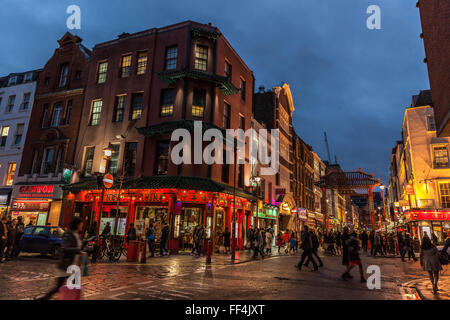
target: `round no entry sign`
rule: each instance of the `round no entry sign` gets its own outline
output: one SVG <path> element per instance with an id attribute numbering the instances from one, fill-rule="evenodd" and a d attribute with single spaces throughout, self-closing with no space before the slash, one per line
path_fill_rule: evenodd
<path id="1" fill-rule="evenodd" d="M 114 180 L 113 176 L 110 174 L 106 174 L 103 179 L 103 183 L 106 189 L 107 188 L 111 188 L 113 184 Z"/>

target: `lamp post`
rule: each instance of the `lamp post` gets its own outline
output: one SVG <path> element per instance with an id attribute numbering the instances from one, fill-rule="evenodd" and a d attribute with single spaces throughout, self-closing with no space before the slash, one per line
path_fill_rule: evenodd
<path id="1" fill-rule="evenodd" d="M 253 178 L 256 183 L 257 189 L 257 207 L 256 218 L 255 223 L 256 227 L 259 227 L 259 204 L 260 196 L 259 198 L 260 192 L 260 187 L 261 177 L 257 176 Z"/>
<path id="2" fill-rule="evenodd" d="M 237 165 L 237 141 L 235 141 L 234 146 L 234 162 L 233 183 L 233 205 L 232 220 L 232 224 L 231 228 L 232 232 L 231 256 L 231 260 L 233 263 L 235 259 L 236 241 L 236 191 L 236 187 Z"/>
<path id="3" fill-rule="evenodd" d="M 99 242 L 100 230 L 100 224 L 103 207 L 104 195 L 105 187 L 103 183 L 103 178 L 102 181 L 102 186 L 101 199 L 97 224 L 97 243 Z M 113 150 L 109 146 L 103 149 L 103 155 L 105 162 L 105 169 L 104 176 L 109 170 L 109 163 L 112 156 Z"/>

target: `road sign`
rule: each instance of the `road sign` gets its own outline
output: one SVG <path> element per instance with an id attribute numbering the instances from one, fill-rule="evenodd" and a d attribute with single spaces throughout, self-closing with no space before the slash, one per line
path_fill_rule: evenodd
<path id="1" fill-rule="evenodd" d="M 106 189 L 107 187 L 108 189 L 112 187 L 114 180 L 113 176 L 110 174 L 106 174 L 103 179 L 103 183 Z"/>

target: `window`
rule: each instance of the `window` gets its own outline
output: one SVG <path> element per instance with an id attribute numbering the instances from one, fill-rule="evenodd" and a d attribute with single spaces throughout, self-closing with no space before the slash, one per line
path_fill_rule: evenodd
<path id="1" fill-rule="evenodd" d="M 13 183 L 15 173 L 16 169 L 16 163 L 14 162 L 10 163 L 9 162 L 8 167 L 6 183 L 7 186 L 11 186 Z"/>
<path id="2" fill-rule="evenodd" d="M 81 79 L 82 73 L 82 71 L 81 70 L 77 70 L 75 75 L 75 79 L 77 80 Z"/>
<path id="3" fill-rule="evenodd" d="M 169 156 L 168 158 L 169 152 L 169 142 L 158 142 L 157 145 L 156 159 L 156 163 L 155 174 L 158 175 L 167 175 L 168 171 L 168 162 Z"/>
<path id="4" fill-rule="evenodd" d="M 434 119 L 435 118 L 431 115 L 427 115 L 427 130 L 430 131 L 436 131 L 436 127 Z"/>
<path id="5" fill-rule="evenodd" d="M 48 104 L 45 104 L 44 106 L 43 113 L 41 121 L 41 128 L 45 128 L 46 120 L 48 112 L 48 108 L 49 108 Z"/>
<path id="6" fill-rule="evenodd" d="M 16 129 L 15 137 L 14 141 L 14 145 L 20 145 L 22 138 L 24 130 L 24 125 L 23 123 L 21 124 L 17 124 Z"/>
<path id="7" fill-rule="evenodd" d="M 228 103 L 224 103 L 224 112 L 223 125 L 225 129 L 229 129 L 230 127 L 230 123 L 231 107 Z"/>
<path id="8" fill-rule="evenodd" d="M 42 165 L 41 171 L 43 175 L 50 173 L 51 168 L 53 160 L 54 153 L 54 149 L 53 148 L 49 148 L 45 150 L 44 155 L 44 161 Z"/>
<path id="9" fill-rule="evenodd" d="M 440 183 L 439 186 L 441 199 L 441 203 L 443 208 L 450 208 L 450 183 Z"/>
<path id="10" fill-rule="evenodd" d="M 161 95 L 161 104 L 160 115 L 161 117 L 172 116 L 174 107 L 173 105 L 174 99 L 174 90 L 172 89 L 163 89 Z"/>
<path id="11" fill-rule="evenodd" d="M 31 73 L 26 73 L 24 77 L 24 82 L 27 82 L 32 81 L 33 73 L 29 72 Z"/>
<path id="12" fill-rule="evenodd" d="M 207 70 L 208 50 L 208 47 L 200 45 L 197 45 L 195 51 L 195 59 L 194 68 L 198 70 L 205 71 Z"/>
<path id="13" fill-rule="evenodd" d="M 66 111 L 65 120 L 64 124 L 67 125 L 69 124 L 70 120 L 72 105 L 72 100 L 69 100 L 67 103 Z"/>
<path id="14" fill-rule="evenodd" d="M 130 116 L 130 120 L 136 120 L 141 119 L 142 110 L 143 106 L 143 94 L 141 93 L 137 93 L 132 95 L 132 102 Z"/>
<path id="15" fill-rule="evenodd" d="M 240 81 L 240 85 L 241 99 L 245 101 L 246 95 L 246 81 L 242 79 Z"/>
<path id="16" fill-rule="evenodd" d="M 195 88 L 193 92 L 193 93 L 192 116 L 196 117 L 200 117 L 203 118 L 206 104 L 206 90 L 204 89 L 197 89 Z"/>
<path id="17" fill-rule="evenodd" d="M 17 82 L 17 76 L 11 76 L 8 81 L 8 86 L 11 86 L 16 84 Z"/>
<path id="18" fill-rule="evenodd" d="M 94 126 L 99 125 L 101 112 L 102 106 L 102 100 L 98 100 L 93 102 L 91 115 L 89 125 Z"/>
<path id="19" fill-rule="evenodd" d="M 63 87 L 66 86 L 67 82 L 68 71 L 69 67 L 68 64 L 62 64 L 60 74 L 59 87 Z"/>
<path id="20" fill-rule="evenodd" d="M 95 147 L 86 147 L 85 150 L 85 156 L 83 168 L 84 168 L 84 176 L 90 176 L 92 172 L 94 156 Z"/>
<path id="21" fill-rule="evenodd" d="M 228 183 L 229 181 L 229 166 L 230 166 L 227 162 L 227 151 L 225 148 L 223 151 L 223 159 L 222 172 L 222 176 L 221 178 L 223 182 Z"/>
<path id="22" fill-rule="evenodd" d="M 114 174 L 116 174 L 117 173 L 119 157 L 120 149 L 120 144 L 112 144 L 111 147 L 112 151 L 112 155 L 110 160 L 109 163 L 109 173 Z"/>
<path id="23" fill-rule="evenodd" d="M 137 155 L 137 142 L 127 142 L 125 148 L 125 172 L 126 176 L 130 177 L 134 176 L 135 172 L 136 161 Z"/>
<path id="24" fill-rule="evenodd" d="M 126 95 L 118 95 L 120 96 L 116 96 L 115 103 L 113 118 L 113 122 L 122 122 L 124 117 L 125 106 L 126 100 Z"/>
<path id="25" fill-rule="evenodd" d="M 59 147 L 58 150 L 57 159 L 56 157 L 56 162 L 55 173 L 59 173 L 60 171 L 61 162 L 62 158 L 63 147 Z"/>
<path id="26" fill-rule="evenodd" d="M 63 103 L 58 103 L 54 105 L 53 110 L 51 122 L 51 127 L 55 127 L 59 126 L 62 112 L 63 108 Z"/>
<path id="27" fill-rule="evenodd" d="M 441 146 L 439 147 L 435 147 L 433 148 L 434 156 L 434 164 L 435 168 L 447 168 L 449 164 L 448 154 L 447 147 L 445 146 Z"/>
<path id="28" fill-rule="evenodd" d="M 106 82 L 106 78 L 107 72 L 108 62 L 104 61 L 106 62 L 100 62 L 98 66 L 97 77 L 97 83 L 99 84 L 104 83 Z"/>
<path id="29" fill-rule="evenodd" d="M 138 52 L 137 65 L 137 75 L 142 75 L 146 73 L 147 63 L 147 52 Z"/>
<path id="30" fill-rule="evenodd" d="M 33 157 L 33 159 L 31 171 L 30 173 L 32 174 L 36 173 L 37 163 L 39 152 L 38 150 L 34 150 Z"/>
<path id="31" fill-rule="evenodd" d="M 174 46 L 166 48 L 166 53 L 165 70 L 172 70 L 176 69 L 177 65 L 177 46 Z"/>
<path id="32" fill-rule="evenodd" d="M 16 95 L 15 97 L 15 95 L 11 95 L 10 97 L 9 95 L 7 107 L 6 110 L 6 112 L 12 112 L 15 102 Z"/>
<path id="33" fill-rule="evenodd" d="M 28 109 L 31 95 L 31 93 L 25 93 L 23 96 L 23 100 L 21 105 L 20 110 L 26 110 Z"/>
<path id="34" fill-rule="evenodd" d="M 0 147 L 4 147 L 6 144 L 7 139 L 9 132 L 9 126 L 3 126 L 1 132 L 1 134 Z"/>
<path id="35" fill-rule="evenodd" d="M 225 67 L 224 71 L 225 77 L 229 78 L 231 81 L 232 75 L 232 65 L 226 61 L 225 62 Z"/>
<path id="36" fill-rule="evenodd" d="M 125 55 L 127 56 L 122 56 L 121 63 L 120 77 L 123 78 L 127 77 L 130 75 L 131 67 L 131 59 L 132 59 L 131 55 Z"/>

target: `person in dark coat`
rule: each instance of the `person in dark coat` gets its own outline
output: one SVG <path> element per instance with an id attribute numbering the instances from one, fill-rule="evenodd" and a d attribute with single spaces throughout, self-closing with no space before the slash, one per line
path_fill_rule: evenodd
<path id="1" fill-rule="evenodd" d="M 428 236 L 425 231 L 421 246 L 421 257 L 420 261 L 424 271 L 428 271 L 433 288 L 433 293 L 437 293 L 438 289 L 439 273 L 442 269 L 439 258 L 439 251 Z"/>
<path id="2" fill-rule="evenodd" d="M 297 266 L 297 268 L 301 271 L 304 260 L 305 261 L 306 257 L 312 262 L 314 269 L 314 271 L 318 271 L 318 267 L 316 262 L 312 256 L 313 244 L 312 238 L 311 234 L 308 229 L 308 226 L 304 225 L 304 229 L 301 235 L 301 246 L 300 246 L 303 251 L 301 258 Z"/>
<path id="3" fill-rule="evenodd" d="M 225 230 L 223 234 L 223 238 L 224 244 L 225 254 L 229 253 L 230 251 L 230 240 L 231 234 L 228 228 L 229 227 L 225 227 Z"/>
<path id="4" fill-rule="evenodd" d="M 134 223 L 130 223 L 130 225 L 127 233 L 126 240 L 128 244 L 131 241 L 135 241 L 137 238 L 136 232 L 136 228 L 134 227 Z"/>
<path id="5" fill-rule="evenodd" d="M 413 241 L 409 234 L 410 233 L 407 233 L 404 239 L 404 254 L 402 258 L 402 261 L 405 261 L 404 258 L 405 253 L 407 252 L 408 254 L 408 260 L 409 262 L 412 257 L 414 261 L 417 261 L 417 259 L 415 256 L 414 250 L 413 247 Z"/>
<path id="6" fill-rule="evenodd" d="M 369 237 L 366 231 L 363 231 L 361 235 L 362 246 L 365 253 L 366 252 L 368 251 L 368 247 Z"/>
<path id="7" fill-rule="evenodd" d="M 5 248 L 7 241 L 7 235 L 8 233 L 6 225 L 7 221 L 7 220 L 4 216 L 0 221 L 0 263 L 3 263 L 3 259 Z"/>
<path id="8" fill-rule="evenodd" d="M 25 226 L 23 222 L 22 216 L 18 216 L 17 220 L 16 229 L 16 238 L 14 244 L 12 256 L 15 257 L 17 257 L 18 256 L 20 251 L 19 244 L 21 238 L 24 233 Z"/>
<path id="9" fill-rule="evenodd" d="M 106 237 L 110 235 L 111 233 L 111 227 L 110 222 L 107 222 L 107 223 L 102 232 L 101 236 Z"/>
<path id="10" fill-rule="evenodd" d="M 154 245 L 156 236 L 155 230 L 153 226 L 153 223 L 150 223 L 150 224 L 146 231 L 146 239 L 148 243 L 149 250 L 151 254 L 150 257 L 154 257 L 154 253 L 155 249 Z"/>
<path id="11" fill-rule="evenodd" d="M 433 231 L 431 234 L 431 240 L 432 242 L 435 246 L 438 245 L 438 241 L 439 242 L 437 237 L 435 233 Z"/>
<path id="12" fill-rule="evenodd" d="M 86 253 L 81 250 L 83 244 L 81 238 L 80 233 L 83 229 L 83 221 L 79 217 L 75 217 L 71 222 L 69 227 L 62 236 L 61 241 L 61 248 L 60 261 L 58 265 L 58 269 L 65 275 L 58 276 L 56 286 L 50 290 L 47 294 L 37 300 L 48 300 L 58 291 L 60 287 L 64 285 L 69 276 L 67 272 L 68 267 L 72 265 L 80 265 L 79 255 L 86 255 Z"/>
<path id="13" fill-rule="evenodd" d="M 10 260 L 13 256 L 13 250 L 16 238 L 16 226 L 17 220 L 15 219 L 12 221 L 8 221 L 6 225 L 7 229 L 7 239 L 6 246 L 5 261 L 6 261 Z"/>
<path id="14" fill-rule="evenodd" d="M 165 256 L 169 254 L 167 247 L 167 243 L 169 236 L 169 231 L 170 233 L 169 227 L 167 223 L 165 223 L 164 226 L 161 231 L 160 246 L 160 254 L 161 256 Z"/>
<path id="15" fill-rule="evenodd" d="M 346 240 L 346 244 L 345 246 L 347 251 L 348 260 L 347 269 L 341 277 L 345 280 L 352 278 L 350 274 L 351 269 L 357 266 L 359 267 L 360 277 L 360 282 L 366 282 L 361 261 L 359 254 L 360 247 L 358 242 L 356 233 L 352 232 L 349 239 Z"/>
<path id="16" fill-rule="evenodd" d="M 346 241 L 350 239 L 350 236 L 348 226 L 343 229 L 342 240 L 342 245 L 343 243 L 342 252 L 342 264 L 347 267 L 348 267 L 349 263 L 348 250 L 348 246 L 347 248 L 348 242 Z"/>
<path id="17" fill-rule="evenodd" d="M 343 236 L 341 234 L 338 230 L 335 235 L 336 247 L 336 252 L 337 254 L 341 254 L 342 252 L 342 241 L 341 237 Z"/>
<path id="18" fill-rule="evenodd" d="M 312 255 L 314 255 L 317 259 L 319 263 L 319 267 L 323 267 L 323 263 L 317 253 L 320 245 L 318 237 L 314 231 L 311 231 L 312 243 L 313 247 L 312 248 Z M 304 265 L 307 266 L 308 266 L 310 261 L 309 259 L 309 257 Z"/>

